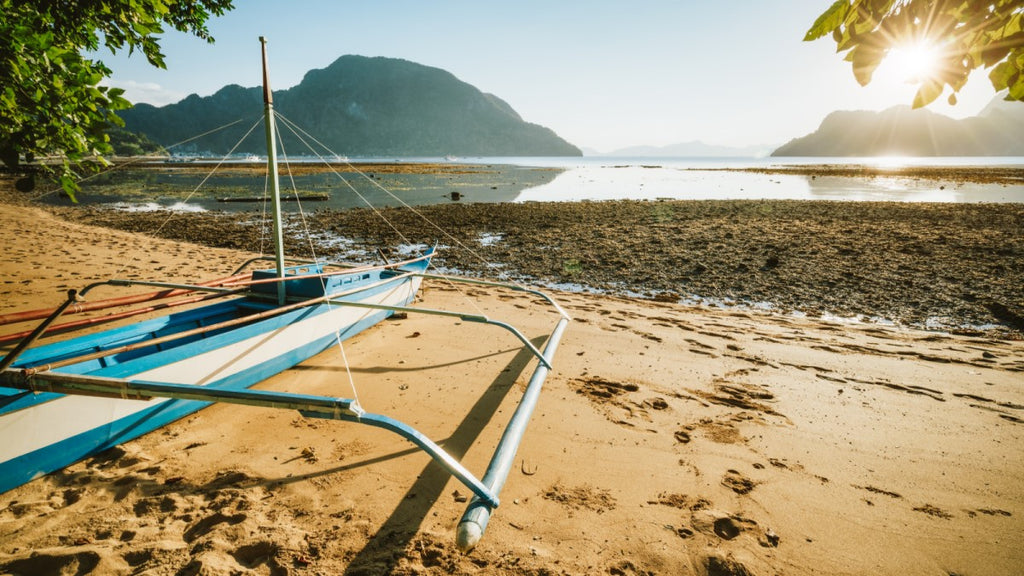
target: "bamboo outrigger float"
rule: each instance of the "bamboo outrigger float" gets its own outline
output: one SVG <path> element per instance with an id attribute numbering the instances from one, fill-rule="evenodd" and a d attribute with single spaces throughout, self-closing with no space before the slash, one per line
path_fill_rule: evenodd
<path id="1" fill-rule="evenodd" d="M 45 318 L 0 361 L 0 493 L 158 428 L 215 402 L 298 410 L 303 416 L 346 421 L 387 429 L 416 444 L 475 494 L 458 526 L 457 543 L 464 550 L 472 549 L 483 535 L 531 417 L 569 317 L 557 303 L 543 293 L 515 285 L 427 273 L 434 249 L 404 261 L 377 266 L 352 266 L 339 263 L 285 260 L 276 165 L 274 117 L 266 64 L 265 40 L 263 44 L 264 93 L 269 175 L 274 200 L 275 268 L 244 272 L 254 261 L 248 262 L 229 277 L 201 284 L 108 280 L 69 293 L 66 301 L 54 311 L 0 315 L 0 324 Z M 256 384 L 376 324 L 396 312 L 458 317 L 463 321 L 493 325 L 513 333 L 538 361 L 525 393 L 508 424 L 483 476 L 478 478 L 441 447 L 411 426 L 387 416 L 366 412 L 356 400 L 248 389 Z M 481 315 L 411 307 L 424 280 L 439 280 L 528 292 L 546 300 L 558 316 L 542 351 L 513 326 Z M 36 346 L 37 341 L 50 333 L 91 327 L 96 323 L 207 301 L 202 306 L 119 327 Z M 156 292 L 82 304 L 83 298 L 96 288 L 139 286 L 156 287 Z M 78 312 L 137 304 L 141 307 L 102 317 L 57 324 L 59 318 Z M 149 302 L 178 297 L 161 305 Z"/>

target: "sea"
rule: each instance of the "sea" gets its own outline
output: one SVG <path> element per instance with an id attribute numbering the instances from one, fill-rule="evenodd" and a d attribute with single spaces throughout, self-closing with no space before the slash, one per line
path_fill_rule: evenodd
<path id="1" fill-rule="evenodd" d="M 1024 180 L 1016 185 L 957 183 L 896 176 L 865 178 L 787 174 L 763 174 L 741 170 L 795 166 L 867 166 L 892 169 L 907 167 L 1007 167 L 1024 169 L 1024 157 L 918 158 L 903 157 L 865 158 L 654 158 L 583 157 L 546 159 L 538 158 L 508 159 L 511 164 L 556 167 L 565 170 L 551 182 L 523 191 L 517 201 L 544 200 L 572 201 L 626 199 L 646 200 L 667 199 L 706 200 L 747 199 L 826 200 L 922 202 L 1024 202 Z"/>
<path id="2" fill-rule="evenodd" d="M 351 167 L 329 172 L 289 177 L 282 171 L 282 190 L 328 197 L 307 207 L 341 209 L 361 206 L 418 205 L 454 202 L 523 202 L 546 201 L 569 202 L 616 200 L 701 200 L 762 199 L 974 203 L 1024 203 L 1024 180 L 1017 184 L 979 184 L 894 175 L 855 177 L 747 172 L 743 170 L 800 166 L 864 166 L 894 169 L 905 167 L 976 168 L 1005 167 L 1024 169 L 1024 157 L 942 157 L 799 158 L 629 157 L 588 156 L 566 157 L 365 158 L 350 160 Z M 90 181 L 79 196 L 85 204 L 102 204 L 130 211 L 169 209 L 178 211 L 239 210 L 252 209 L 252 204 L 222 202 L 225 195 L 263 195 L 263 177 L 237 176 L 208 178 L 197 171 L 185 173 L 171 169 L 160 174 L 147 173 L 145 182 L 119 181 L 113 176 Z M 466 165 L 474 169 L 440 174 L 367 174 L 360 167 L 380 163 L 428 163 Z M 291 163 L 315 163 L 319 158 L 290 158 Z M 215 167 L 216 162 L 199 160 L 194 165 Z M 285 203 L 284 210 L 295 211 L 300 203 Z M 213 191 L 192 192 L 202 183 Z"/>

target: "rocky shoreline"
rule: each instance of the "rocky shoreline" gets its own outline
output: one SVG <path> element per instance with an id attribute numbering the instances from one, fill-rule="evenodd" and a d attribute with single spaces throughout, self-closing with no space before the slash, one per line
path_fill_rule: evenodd
<path id="1" fill-rule="evenodd" d="M 398 208 L 315 211 L 304 219 L 291 215 L 289 225 L 294 230 L 309 229 L 312 241 L 297 233 L 289 236 L 288 249 L 292 255 L 342 258 L 363 253 L 374 259 L 378 250 L 404 243 L 440 244 L 447 247 L 436 260 L 440 267 L 476 275 L 501 276 L 559 286 L 668 301 L 688 301 L 762 307 L 777 311 L 889 321 L 910 326 L 973 332 L 1005 333 L 1017 338 L 1024 330 L 1024 208 L 1018 204 L 947 204 L 747 200 L 741 201 L 620 201 L 565 203 L 446 204 L 417 207 L 416 212 Z M 256 251 L 269 250 L 256 213 L 128 213 L 93 207 L 55 208 L 66 219 L 125 230 L 218 247 Z"/>

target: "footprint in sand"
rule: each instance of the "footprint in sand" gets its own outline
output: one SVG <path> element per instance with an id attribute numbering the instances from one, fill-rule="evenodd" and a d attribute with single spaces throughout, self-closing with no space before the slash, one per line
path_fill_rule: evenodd
<path id="1" fill-rule="evenodd" d="M 0 570 L 5 574 L 90 574 L 103 558 L 95 551 L 87 550 L 64 553 L 35 553 L 30 557 L 13 561 L 9 563 L 0 565 Z"/>
<path id="2" fill-rule="evenodd" d="M 586 509 L 599 513 L 615 509 L 617 503 L 609 490 L 586 485 L 574 487 L 567 487 L 556 483 L 543 493 L 544 498 L 558 503 L 572 510 Z"/>
<path id="3" fill-rule="evenodd" d="M 757 483 L 748 478 L 738 471 L 730 469 L 726 473 L 723 478 L 721 484 L 732 490 L 737 494 L 744 495 L 752 491 Z"/>
<path id="4" fill-rule="evenodd" d="M 212 515 L 201 519 L 186 530 L 183 535 L 183 539 L 187 542 L 191 542 L 207 534 L 215 529 L 218 525 L 223 524 L 234 525 L 242 522 L 248 518 L 244 513 L 232 514 L 225 514 L 218 511 Z"/>

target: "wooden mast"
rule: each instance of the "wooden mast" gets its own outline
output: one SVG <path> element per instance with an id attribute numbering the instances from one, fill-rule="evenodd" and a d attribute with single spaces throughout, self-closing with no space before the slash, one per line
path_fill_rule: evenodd
<path id="1" fill-rule="evenodd" d="M 263 89 L 268 175 L 270 181 L 273 203 L 273 213 L 276 272 L 278 278 L 283 278 L 285 274 L 281 205 L 276 149 L 276 130 L 273 110 L 272 93 L 269 78 L 265 37 L 261 36 L 263 83 Z M 285 282 L 278 282 L 278 301 L 282 306 L 286 301 Z"/>

